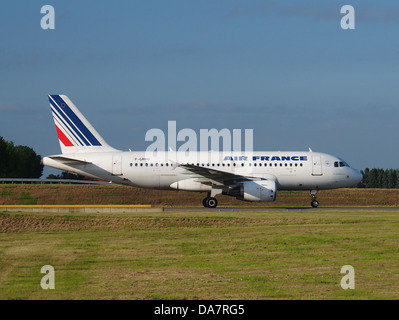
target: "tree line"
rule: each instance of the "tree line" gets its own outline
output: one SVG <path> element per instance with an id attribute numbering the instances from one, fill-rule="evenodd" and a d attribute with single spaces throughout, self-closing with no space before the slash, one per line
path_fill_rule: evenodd
<path id="1" fill-rule="evenodd" d="M 70 173 L 65 171 L 62 171 L 62 173 L 57 175 L 53 174 L 49 174 L 46 179 L 55 179 L 72 180 L 89 180 L 85 177 L 77 174 Z M 88 179 L 91 180 L 93 179 Z"/>
<path id="2" fill-rule="evenodd" d="M 387 170 L 375 168 L 371 169 L 367 168 L 364 171 L 360 170 L 363 175 L 363 180 L 358 184 L 353 187 L 362 188 L 383 188 L 390 189 L 399 188 L 399 169 L 385 169 Z"/>
<path id="3" fill-rule="evenodd" d="M 25 146 L 15 146 L 13 142 L 4 140 L 4 138 L 0 136 L 0 178 L 41 178 L 43 171 L 43 166 L 41 162 L 41 156 L 36 154 L 36 153 L 32 148 Z"/>

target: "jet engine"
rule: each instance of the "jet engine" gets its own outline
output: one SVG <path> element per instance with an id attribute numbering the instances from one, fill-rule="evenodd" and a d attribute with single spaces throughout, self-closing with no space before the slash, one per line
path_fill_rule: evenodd
<path id="1" fill-rule="evenodd" d="M 240 200 L 255 202 L 270 202 L 276 200 L 276 192 L 277 186 L 276 181 L 270 180 L 263 180 L 259 181 L 246 181 L 240 184 L 240 189 L 239 194 L 236 198 Z"/>

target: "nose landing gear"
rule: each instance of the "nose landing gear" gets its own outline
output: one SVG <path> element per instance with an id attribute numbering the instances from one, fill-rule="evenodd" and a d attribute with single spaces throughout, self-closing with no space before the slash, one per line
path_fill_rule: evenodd
<path id="1" fill-rule="evenodd" d="M 319 205 L 319 203 L 316 198 L 316 193 L 317 195 L 318 190 L 310 190 L 310 194 L 312 198 L 311 203 L 311 205 L 313 208 L 317 208 Z"/>

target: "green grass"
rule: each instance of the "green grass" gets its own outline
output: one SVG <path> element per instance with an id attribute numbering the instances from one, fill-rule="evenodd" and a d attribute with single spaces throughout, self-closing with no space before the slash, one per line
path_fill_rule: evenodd
<path id="1" fill-rule="evenodd" d="M 21 205 L 36 205 L 38 199 L 31 196 L 29 192 L 22 192 L 20 196 L 19 203 Z"/>
<path id="2" fill-rule="evenodd" d="M 24 214 L 0 213 L 0 299 L 399 299 L 399 248 L 396 243 L 399 236 L 399 211 L 322 211 L 310 210 L 290 212 L 177 212 L 121 214 L 60 214 L 38 213 Z M 44 290 L 40 288 L 41 267 L 48 264 L 55 268 L 55 290 Z M 349 264 L 355 268 L 356 289 L 352 290 L 342 290 L 340 268 Z"/>

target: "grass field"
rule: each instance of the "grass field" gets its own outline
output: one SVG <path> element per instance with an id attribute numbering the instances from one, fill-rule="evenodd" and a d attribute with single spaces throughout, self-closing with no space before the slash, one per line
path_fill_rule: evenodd
<path id="1" fill-rule="evenodd" d="M 0 213 L 0 299 L 399 299 L 399 211 L 374 211 L 361 209 L 354 211 L 299 210 L 260 212 L 227 212 L 209 211 L 197 212 L 169 211 L 161 213 L 106 214 Z M 39 284 L 43 275 L 40 271 L 43 265 L 52 265 L 55 269 L 55 290 L 43 290 Z M 340 272 L 343 265 L 352 265 L 355 270 L 355 290 L 343 290 L 339 284 L 343 276 Z"/>

